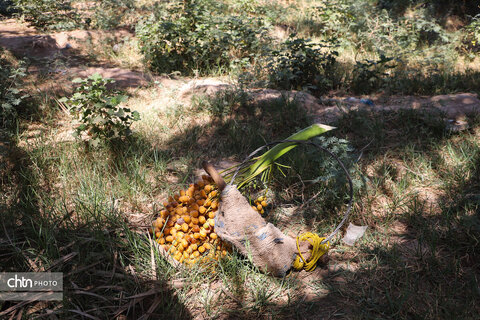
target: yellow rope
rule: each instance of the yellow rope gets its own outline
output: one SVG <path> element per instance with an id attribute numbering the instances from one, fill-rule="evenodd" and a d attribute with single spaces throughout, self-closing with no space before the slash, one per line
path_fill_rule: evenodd
<path id="1" fill-rule="evenodd" d="M 293 266 L 296 270 L 300 270 L 304 269 L 307 271 L 311 271 L 315 270 L 317 261 L 323 255 L 328 251 L 330 246 L 330 242 L 328 241 L 322 245 L 322 242 L 325 238 L 313 233 L 307 232 L 296 238 L 296 242 L 297 246 L 298 254 L 294 262 Z M 300 250 L 300 246 L 299 245 L 300 241 L 308 241 L 313 247 L 311 251 L 311 256 L 308 262 L 305 260 Z"/>

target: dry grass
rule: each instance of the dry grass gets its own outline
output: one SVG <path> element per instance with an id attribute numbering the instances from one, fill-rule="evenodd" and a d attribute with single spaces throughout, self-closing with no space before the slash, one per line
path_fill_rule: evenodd
<path id="1" fill-rule="evenodd" d="M 450 219 L 449 204 L 460 196 L 470 203 L 458 216 L 475 218 L 475 207 L 469 197 L 478 193 L 474 164 L 478 156 L 479 125 L 471 131 L 455 135 L 445 135 L 436 129 L 435 118 L 430 119 L 423 114 L 397 112 L 386 120 L 372 113 L 369 118 L 355 112 L 340 120 L 338 136 L 346 135 L 357 150 L 363 149 L 369 130 L 362 131 L 347 117 L 359 117 L 367 128 L 377 121 L 385 121 L 382 128 L 374 127 L 376 139 L 364 153 L 359 164 L 358 178 L 367 182 L 357 192 L 355 212 L 351 219 L 354 223 L 369 226 L 369 231 L 356 247 L 346 247 L 337 242 L 328 257 L 314 274 L 294 273 L 282 281 L 261 274 L 248 261 L 235 254 L 218 265 L 214 274 L 196 268 L 192 270 L 174 269 L 159 256 L 145 237 L 147 225 L 165 197 L 191 178 L 200 150 L 215 157 L 225 156 L 225 150 L 217 149 L 228 136 L 215 135 L 216 143 L 198 146 L 203 130 L 205 123 L 208 113 L 195 111 L 186 105 L 172 109 L 164 106 L 178 93 L 170 88 L 154 88 L 139 91 L 129 102 L 129 106 L 141 111 L 143 120 L 135 125 L 136 137 L 123 146 L 114 145 L 87 152 L 76 141 L 58 141 L 59 128 L 30 125 L 19 135 L 16 153 L 20 160 L 19 175 L 13 171 L 8 174 L 21 190 L 5 195 L 11 199 L 18 198 L 24 214 L 19 218 L 29 237 L 17 239 L 17 249 L 29 244 L 30 250 L 17 259 L 18 263 L 64 272 L 79 288 L 66 287 L 67 299 L 63 304 L 38 304 L 4 309 L 10 315 L 25 312 L 40 314 L 53 307 L 59 316 L 90 315 L 100 317 L 124 314 L 130 317 L 150 314 L 153 318 L 170 314 L 175 318 L 291 318 L 292 314 L 301 318 L 323 317 L 368 318 L 375 316 L 405 317 L 409 314 L 431 319 L 461 313 L 468 317 L 475 297 L 470 296 L 466 282 L 478 266 L 475 249 L 463 235 L 454 246 L 445 237 L 463 226 L 444 224 L 441 219 Z M 57 235 L 50 235 L 65 248 L 51 252 L 53 243 L 44 243 L 28 222 L 33 216 L 42 217 L 40 224 Z M 412 126 L 423 132 L 419 141 L 415 136 L 399 137 L 398 132 L 415 132 L 405 127 Z M 451 293 L 442 285 L 456 278 L 460 289 Z M 321 228 L 335 225 L 336 217 L 316 220 Z M 437 309 L 431 308 L 445 297 L 460 305 L 459 309 L 448 303 Z M 233 129 L 212 121 L 207 127 L 226 132 Z M 458 179 L 459 169 L 464 173 L 462 177 L 471 181 L 468 185 Z M 4 202 L 8 213 L 15 208 L 11 202 Z M 432 121 L 424 128 L 416 121 Z M 459 269 L 450 270 L 451 263 L 459 263 Z M 189 139 L 189 132 L 196 132 L 200 135 Z M 310 229 L 299 224 L 295 231 Z M 252 120 L 239 120 L 246 125 Z M 473 190 L 462 191 L 465 185 Z M 66 237 L 60 236 L 59 226 Z M 426 276 L 433 282 L 421 280 Z M 138 296 L 135 301 L 127 297 Z"/>
<path id="2" fill-rule="evenodd" d="M 366 234 L 352 247 L 346 246 L 337 238 L 328 256 L 313 273 L 293 272 L 281 280 L 262 273 L 246 258 L 234 253 L 211 268 L 176 268 L 164 260 L 148 237 L 147 228 L 167 197 L 194 180 L 202 159 L 241 161 L 250 151 L 266 142 L 285 137 L 310 123 L 311 117 L 293 101 L 286 99 L 257 104 L 242 100 L 242 90 L 236 88 L 229 94 L 195 98 L 193 104 L 181 89 L 192 79 L 159 77 L 148 87 L 128 89 L 128 106 L 141 113 L 141 121 L 134 123 L 132 136 L 122 141 L 103 143 L 96 149 L 70 137 L 75 122 L 59 109 L 54 91 L 44 90 L 45 84 L 69 83 L 69 79 L 39 73 L 34 75 L 33 96 L 34 108 L 21 117 L 18 129 L 0 134 L 0 191 L 0 271 L 56 271 L 64 273 L 65 301 L 28 303 L 0 302 L 0 317 L 27 319 L 34 317 L 81 319 L 320 319 L 336 318 L 347 319 L 396 318 L 429 319 L 473 319 L 478 315 L 480 255 L 478 243 L 480 238 L 479 203 L 480 123 L 477 116 L 467 117 L 469 128 L 459 132 L 449 132 L 441 115 L 415 110 L 366 111 L 361 109 L 347 112 L 336 121 L 337 129 L 328 137 L 345 138 L 353 152 L 337 140 L 332 144 L 349 164 L 355 180 L 355 206 L 350 222 L 368 226 Z M 307 230 L 325 234 L 333 229 L 343 211 L 343 186 L 320 184 L 326 193 L 307 210 L 288 216 L 278 216 L 272 207 L 266 217 L 291 234 Z M 83 56 L 90 52 L 96 61 L 132 68 L 142 68 L 133 36 L 115 52 L 111 49 L 119 40 L 111 41 L 101 36 L 93 42 L 81 42 Z M 317 1 L 281 2 L 280 7 L 293 8 L 279 23 L 294 25 L 304 37 L 310 35 L 310 26 L 297 17 L 308 18 L 309 10 Z M 356 60 L 377 57 L 373 52 L 357 52 L 351 48 L 343 48 L 339 59 L 346 75 Z M 475 60 L 469 61 L 449 52 L 443 52 L 457 71 L 478 70 Z M 328 165 L 318 167 L 318 154 L 304 161 L 304 172 L 333 171 Z M 409 57 L 406 67 L 417 70 L 434 52 Z M 278 182 L 270 199 L 277 208 L 282 206 L 282 183 L 290 178 Z M 299 206 L 301 197 L 292 192 L 288 205 Z M 251 1 L 258 6 L 272 4 L 267 1 Z"/>

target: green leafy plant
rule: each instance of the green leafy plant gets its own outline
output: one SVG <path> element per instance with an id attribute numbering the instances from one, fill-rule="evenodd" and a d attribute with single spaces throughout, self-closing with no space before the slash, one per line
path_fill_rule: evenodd
<path id="1" fill-rule="evenodd" d="M 248 166 L 241 168 L 238 174 L 236 182 L 239 188 L 241 188 L 253 181 L 256 177 L 260 177 L 262 182 L 267 183 L 269 179 L 270 181 L 272 168 L 277 165 L 277 160 L 291 150 L 297 147 L 298 143 L 288 142 L 283 142 L 274 146 L 269 150 L 258 156 L 251 159 Z M 321 124 L 316 123 L 293 134 L 285 140 L 288 140 L 306 141 L 336 128 Z M 236 169 L 236 165 L 224 171 L 227 180 L 231 179 L 233 173 Z"/>
<path id="2" fill-rule="evenodd" d="M 451 39 L 450 38 L 442 27 L 424 10 L 417 10 L 414 16 L 400 19 L 397 24 L 398 29 L 394 36 L 395 41 L 401 48 L 408 49 L 418 49 L 436 43 L 449 43 Z"/>
<path id="3" fill-rule="evenodd" d="M 270 85 L 276 87 L 288 90 L 292 89 L 303 90 L 307 89 L 319 93 L 323 93 L 333 87 L 333 73 L 338 53 L 332 49 L 332 43 L 314 43 L 302 38 L 298 38 L 293 33 L 281 46 L 279 50 L 272 51 L 270 60 L 267 64 L 269 76 Z"/>
<path id="4" fill-rule="evenodd" d="M 72 6 L 72 0 L 14 0 L 15 6 L 19 11 L 19 15 L 36 28 L 45 29 L 71 29 L 77 27 L 80 19 L 78 14 Z"/>
<path id="5" fill-rule="evenodd" d="M 189 0 L 168 9 L 168 14 L 160 18 L 156 15 L 142 21 L 137 26 L 137 34 L 139 38 L 140 48 L 148 65 L 154 71 L 167 73 L 178 71 L 188 74 L 201 73 L 205 74 L 215 68 L 229 69 L 238 63 L 243 63 L 247 60 L 254 59 L 254 55 L 262 51 L 263 42 L 266 38 L 266 31 L 261 20 L 244 16 L 223 15 L 216 12 L 216 4 L 207 0 Z"/>
<path id="6" fill-rule="evenodd" d="M 78 117 L 81 124 L 76 129 L 75 136 L 80 136 L 83 132 L 87 132 L 92 138 L 91 142 L 95 145 L 102 139 L 109 139 L 123 137 L 130 134 L 130 127 L 133 122 L 139 120 L 140 116 L 137 111 L 133 111 L 120 105 L 127 100 L 127 96 L 122 95 L 117 92 L 107 89 L 107 85 L 115 81 L 111 79 L 105 79 L 99 74 L 95 74 L 85 79 L 75 78 L 73 82 L 79 84 L 74 93 L 70 98 L 63 97 L 59 101 L 68 105 L 71 113 Z"/>
<path id="7" fill-rule="evenodd" d="M 93 19 L 93 27 L 100 29 L 112 29 L 116 28 L 120 26 L 125 22 L 124 19 L 135 11 L 135 0 L 97 0 L 97 4 L 95 7 Z"/>
<path id="8" fill-rule="evenodd" d="M 395 68 L 395 65 L 389 64 L 394 58 L 386 56 L 382 54 L 378 60 L 371 60 L 357 61 L 353 71 L 352 80 L 351 86 L 353 91 L 360 94 L 369 93 L 376 89 L 381 88 L 383 84 L 384 77 L 388 75 L 387 70 L 390 69 Z"/>
<path id="9" fill-rule="evenodd" d="M 466 27 L 465 25 L 465 30 L 466 32 L 463 38 L 463 43 L 465 48 L 469 51 L 476 52 L 480 51 L 480 14 L 474 16 L 471 21 Z"/>
<path id="10" fill-rule="evenodd" d="M 12 14 L 15 10 L 13 3 L 11 0 L 0 0 L 0 14 L 8 16 Z"/>
<path id="11" fill-rule="evenodd" d="M 26 75 L 26 67 L 22 64 L 16 67 L 9 66 L 0 56 L 0 84 L 1 82 L 0 91 L 0 127 L 5 128 L 11 127 L 16 121 L 18 114 L 18 109 L 29 95 L 24 92 L 21 88 L 22 80 Z"/>
<path id="12" fill-rule="evenodd" d="M 334 0 L 323 2 L 311 9 L 313 16 L 321 22 L 319 32 L 327 35 L 331 37 L 335 37 L 346 36 L 349 32 L 348 28 L 358 17 L 353 10 L 351 1 L 347 0 Z"/>

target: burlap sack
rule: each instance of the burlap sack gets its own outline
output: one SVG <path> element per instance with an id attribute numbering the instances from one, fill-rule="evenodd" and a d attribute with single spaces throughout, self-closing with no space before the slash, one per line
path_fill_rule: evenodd
<path id="1" fill-rule="evenodd" d="M 277 276 L 284 276 L 291 267 L 294 260 L 297 254 L 296 242 L 294 239 L 283 234 L 280 230 L 270 223 L 266 223 L 259 213 L 252 209 L 246 198 L 241 194 L 235 186 L 227 186 L 223 191 L 221 197 L 221 204 L 218 212 L 215 218 L 215 231 L 219 237 L 235 246 L 241 253 L 251 258 L 254 264 L 262 270 L 269 272 Z"/>
<path id="2" fill-rule="evenodd" d="M 223 179 L 213 167 L 211 164 L 206 163 L 202 164 L 205 170 L 215 181 L 221 192 L 220 206 L 215 218 L 215 231 L 221 239 L 232 244 L 244 255 L 251 258 L 253 263 L 261 270 L 280 277 L 284 276 L 291 267 L 298 254 L 298 250 L 296 244 L 296 240 L 284 234 L 272 224 L 265 221 L 258 212 L 251 207 L 248 201 L 240 192 L 235 185 L 226 185 Z M 302 254 L 307 261 L 310 257 L 310 244 L 307 242 L 300 242 L 300 249 Z"/>

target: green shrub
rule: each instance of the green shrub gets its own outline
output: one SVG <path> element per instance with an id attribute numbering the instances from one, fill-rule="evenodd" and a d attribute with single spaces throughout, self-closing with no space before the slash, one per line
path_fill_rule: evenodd
<path id="1" fill-rule="evenodd" d="M 375 7 L 369 1 L 341 0 L 323 1 L 312 9 L 312 14 L 318 22 L 317 34 L 337 38 L 341 44 L 357 48 L 357 50 L 378 51 L 396 53 L 400 50 L 408 51 L 425 47 L 437 43 L 450 43 L 452 40 L 448 33 L 443 29 L 431 6 L 426 4 L 411 10 L 407 16 L 403 11 L 414 2 L 409 0 L 403 1 L 379 1 Z M 400 10 L 401 14 L 392 9 L 402 5 L 406 6 Z"/>
<path id="2" fill-rule="evenodd" d="M 130 134 L 130 127 L 133 122 L 140 119 L 139 113 L 121 106 L 121 103 L 127 100 L 127 96 L 125 96 L 107 89 L 106 85 L 115 82 L 111 79 L 104 79 L 100 74 L 95 74 L 85 79 L 76 78 L 72 81 L 81 85 L 76 89 L 74 94 L 69 98 L 64 97 L 59 101 L 67 104 L 72 114 L 78 117 L 81 124 L 76 129 L 75 136 L 80 136 L 83 132 L 87 132 L 92 138 L 91 143 L 95 145 L 102 139 L 109 139 L 127 136 Z"/>
<path id="3" fill-rule="evenodd" d="M 83 4 L 81 9 L 76 8 L 72 5 L 77 1 L 73 0 L 12 0 L 14 3 L 19 15 L 36 28 L 43 29 L 60 29 L 65 30 L 72 29 L 84 26 L 99 29 L 113 29 L 128 24 L 126 17 L 132 16 L 136 9 L 134 0 L 95 0 L 91 2 Z"/>
<path id="4" fill-rule="evenodd" d="M 97 4 L 94 11 L 93 22 L 92 24 L 94 28 L 101 29 L 113 29 L 118 27 L 125 23 L 124 18 L 135 11 L 135 0 L 97 0 Z"/>
<path id="5" fill-rule="evenodd" d="M 73 9 L 71 0 L 14 0 L 16 7 L 19 11 L 19 14 L 28 22 L 36 28 L 45 29 L 71 29 L 77 27 L 79 23 L 79 17 L 75 10 Z"/>
<path id="6" fill-rule="evenodd" d="M 351 87 L 354 92 L 358 94 L 363 94 L 370 93 L 383 87 L 383 82 L 384 78 L 388 75 L 387 70 L 395 68 L 395 66 L 390 63 L 393 59 L 392 57 L 387 57 L 381 54 L 379 60 L 371 60 L 357 61 L 355 66 L 353 70 L 352 78 Z"/>
<path id="7" fill-rule="evenodd" d="M 462 40 L 463 40 L 463 46 L 467 51 L 476 52 L 480 51 L 480 14 L 479 14 L 475 16 L 473 16 L 471 22 L 466 26 L 465 27 L 465 33 Z"/>
<path id="8" fill-rule="evenodd" d="M 0 15 L 4 15 L 8 16 L 15 12 L 15 8 L 12 0 L 0 0 Z"/>
<path id="9" fill-rule="evenodd" d="M 12 67 L 0 56 L 0 128 L 9 128 L 15 125 L 18 114 L 18 109 L 25 101 L 25 100 L 29 95 L 24 92 L 21 88 L 22 80 L 26 75 L 26 68 L 21 64 L 17 67 Z"/>
<path id="10" fill-rule="evenodd" d="M 279 50 L 272 51 L 270 60 L 267 65 L 269 76 L 270 86 L 288 90 L 292 89 L 313 91 L 317 93 L 323 93 L 334 86 L 333 80 L 334 78 L 333 74 L 338 53 L 332 49 L 332 45 L 327 43 L 314 43 L 301 38 L 297 38 L 293 33 L 281 46 Z"/>
<path id="11" fill-rule="evenodd" d="M 431 16 L 427 14 L 425 10 L 416 10 L 414 16 L 400 19 L 397 23 L 398 29 L 395 33 L 394 38 L 396 43 L 401 47 L 407 49 L 418 49 L 427 45 L 431 45 L 437 42 L 440 43 L 449 43 L 451 40 L 443 28 Z"/>
<path id="12" fill-rule="evenodd" d="M 354 14 L 350 0 L 333 0 L 320 3 L 319 5 L 313 8 L 313 16 L 320 22 L 320 28 L 318 32 L 331 37 L 343 37 L 347 35 L 349 26 L 357 20 L 359 16 Z"/>
<path id="13" fill-rule="evenodd" d="M 140 48 L 148 65 L 154 71 L 167 73 L 177 71 L 188 74 L 200 73 L 205 74 L 210 72 L 215 68 L 229 69 L 235 64 L 253 61 L 255 54 L 262 51 L 266 31 L 261 20 L 244 16 L 218 15 L 215 10 L 215 6 L 211 1 L 203 0 L 183 1 L 183 6 L 174 6 L 168 9 L 168 14 L 159 19 L 155 14 L 137 25 L 137 34 L 139 38 Z"/>

